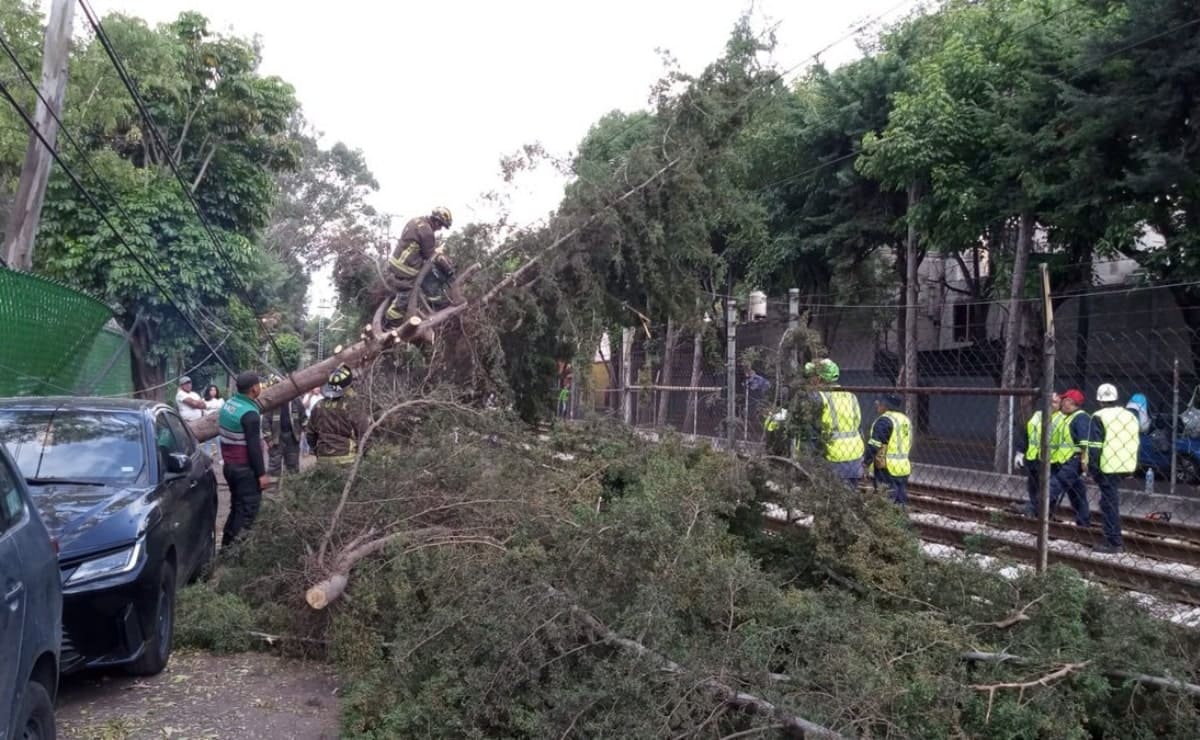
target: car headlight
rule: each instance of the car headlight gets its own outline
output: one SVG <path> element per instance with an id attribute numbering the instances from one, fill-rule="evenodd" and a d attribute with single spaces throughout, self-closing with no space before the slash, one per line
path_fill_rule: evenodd
<path id="1" fill-rule="evenodd" d="M 143 545 L 141 539 L 132 546 L 81 563 L 66 579 L 64 586 L 73 586 L 86 582 L 128 573 L 136 567 L 139 561 Z"/>

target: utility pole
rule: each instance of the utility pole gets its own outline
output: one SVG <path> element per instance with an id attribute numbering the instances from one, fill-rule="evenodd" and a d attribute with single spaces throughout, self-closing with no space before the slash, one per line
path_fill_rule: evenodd
<path id="1" fill-rule="evenodd" d="M 71 0 L 53 0 L 48 24 L 45 33 L 41 82 L 40 87 L 41 95 L 49 104 L 49 108 L 38 99 L 33 116 L 37 132 L 31 132 L 20 178 L 5 237 L 4 249 L 9 267 L 15 270 L 32 270 L 34 238 L 37 231 L 52 159 L 49 149 L 39 139 L 39 132 L 51 146 L 55 146 L 58 128 L 55 118 L 61 116 L 67 81 L 69 50 L 75 3 Z"/>
<path id="2" fill-rule="evenodd" d="M 918 263 L 917 252 L 919 237 L 913 217 L 913 211 L 919 202 L 918 184 L 914 181 L 908 188 L 908 224 L 906 246 L 906 290 L 904 311 L 905 315 L 905 350 L 903 380 L 902 385 L 915 389 L 919 383 L 918 363 L 919 359 L 917 317 L 918 281 Z M 919 396 L 913 392 L 905 395 L 905 411 L 914 427 L 919 427 Z"/>

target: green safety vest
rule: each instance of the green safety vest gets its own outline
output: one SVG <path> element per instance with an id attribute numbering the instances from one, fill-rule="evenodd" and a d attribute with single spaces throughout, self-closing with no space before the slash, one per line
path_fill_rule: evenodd
<path id="1" fill-rule="evenodd" d="M 1052 463 L 1061 463 L 1070 458 L 1073 448 L 1070 442 L 1068 426 L 1063 424 L 1064 417 L 1060 411 L 1054 411 L 1051 416 L 1050 445 L 1050 459 Z M 1037 461 L 1040 457 L 1040 446 L 1042 427 L 1042 412 L 1038 409 L 1031 417 L 1026 427 L 1028 440 L 1025 456 L 1026 461 Z"/>
<path id="2" fill-rule="evenodd" d="M 218 420 L 220 443 L 225 446 L 238 447 L 246 447 L 247 442 L 242 424 L 242 417 L 251 411 L 260 412 L 260 408 L 256 401 L 240 393 L 236 393 L 225 402 L 219 413 Z M 261 439 L 257 442 L 261 444 Z"/>
<path id="3" fill-rule="evenodd" d="M 895 411 L 888 411 L 879 418 L 888 417 L 892 423 L 892 433 L 885 450 L 885 466 L 888 473 L 897 477 L 903 477 L 911 474 L 911 463 L 909 457 L 912 441 L 912 430 L 911 423 L 908 417 L 902 413 Z M 871 442 L 872 446 L 881 446 L 874 438 Z"/>
<path id="4" fill-rule="evenodd" d="M 864 443 L 860 432 L 861 422 L 861 410 L 857 399 L 852 393 L 845 391 L 818 392 L 823 404 L 822 415 L 822 429 L 826 439 L 826 459 L 831 462 L 847 462 L 862 459 L 864 452 Z"/>
<path id="5" fill-rule="evenodd" d="M 1115 407 L 1103 407 L 1093 415 L 1093 419 L 1099 419 L 1104 429 L 1104 440 L 1097 442 L 1090 442 L 1090 446 L 1100 450 L 1100 472 L 1107 474 L 1128 474 L 1136 471 L 1140 439 L 1138 418 L 1127 409 Z"/>

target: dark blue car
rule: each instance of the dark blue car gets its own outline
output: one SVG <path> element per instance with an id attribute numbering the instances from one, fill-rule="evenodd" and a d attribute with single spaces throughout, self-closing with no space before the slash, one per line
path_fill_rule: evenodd
<path id="1" fill-rule="evenodd" d="M 215 553 L 216 481 L 210 461 L 173 408 L 153 401 L 82 398 L 21 398 L 0 400 L 0 438 L 18 465 L 51 536 L 57 539 L 64 600 L 63 615 L 62 672 L 89 668 L 121 667 L 135 675 L 153 675 L 165 668 L 172 648 L 176 586 L 198 577 Z"/>
<path id="2" fill-rule="evenodd" d="M 0 446 L 0 599 L 0 701 L 0 740 L 53 740 L 55 733 L 53 705 L 58 683 L 62 601 L 59 572 L 54 546 L 30 498 L 17 467 Z"/>

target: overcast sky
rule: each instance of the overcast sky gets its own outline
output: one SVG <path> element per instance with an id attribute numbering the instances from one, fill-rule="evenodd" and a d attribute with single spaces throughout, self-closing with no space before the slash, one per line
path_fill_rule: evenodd
<path id="1" fill-rule="evenodd" d="M 383 212 L 395 214 L 398 224 L 439 204 L 450 207 L 459 225 L 493 213 L 479 201 L 480 194 L 500 187 L 498 159 L 526 143 L 539 141 L 554 154 L 567 156 L 599 117 L 612 109 L 631 110 L 646 107 L 649 88 L 663 70 L 657 48 L 669 49 L 687 72 L 697 72 L 720 54 L 738 16 L 750 6 L 746 0 L 508 0 L 442 0 L 438 2 L 231 0 L 92 0 L 98 13 L 122 11 L 156 23 L 171 20 L 182 10 L 201 10 L 217 30 L 261 37 L 264 73 L 278 75 L 294 85 L 305 114 L 329 144 L 339 140 L 362 150 L 381 187 L 373 203 Z M 792 67 L 869 18 L 895 20 L 915 3 L 892 0 L 842 0 L 838 2 L 759 0 L 752 5 L 755 28 L 778 22 L 776 60 L 783 68 Z M 512 193 L 514 218 L 523 224 L 538 220 L 557 205 L 562 179 L 548 173 L 525 178 Z M 857 54 L 853 41 L 845 41 L 821 56 L 826 63 L 841 63 Z M 327 275 L 314 276 L 313 306 L 332 298 Z"/>

